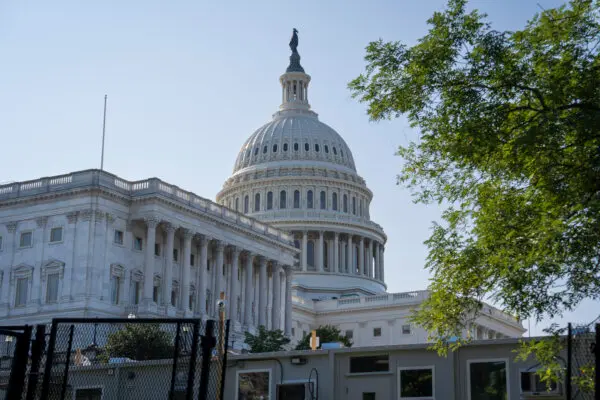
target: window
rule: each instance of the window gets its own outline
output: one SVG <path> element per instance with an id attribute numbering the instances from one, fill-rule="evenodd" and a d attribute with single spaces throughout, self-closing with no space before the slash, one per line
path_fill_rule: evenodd
<path id="1" fill-rule="evenodd" d="M 194 254 L 190 254 L 190 265 L 193 266 L 194 266 L 195 262 L 195 258 Z"/>
<path id="2" fill-rule="evenodd" d="M 100 388 L 88 388 L 84 389 L 77 389 L 76 391 L 75 400 L 101 400 L 102 398 L 102 389 Z"/>
<path id="3" fill-rule="evenodd" d="M 504 360 L 474 360 L 468 362 L 468 387 L 470 400 L 502 400 L 506 399 L 508 395 L 507 388 L 507 362 Z"/>
<path id="4" fill-rule="evenodd" d="M 344 156 L 343 149 L 340 149 L 340 154 L 343 159 Z"/>
<path id="5" fill-rule="evenodd" d="M 256 212 L 260 211 L 260 194 L 258 193 L 255 194 L 254 207 L 254 211 Z"/>
<path id="6" fill-rule="evenodd" d="M 238 212 L 239 210 L 239 197 L 235 199 L 235 211 Z"/>
<path id="7" fill-rule="evenodd" d="M 323 255 L 322 253 L 323 261 L 323 265 L 325 269 L 328 269 L 329 267 L 329 247 L 327 242 L 324 238 L 323 245 Z"/>
<path id="8" fill-rule="evenodd" d="M 294 193 L 294 208 L 300 208 L 300 192 L 297 190 L 295 190 Z"/>
<path id="9" fill-rule="evenodd" d="M 294 143 L 294 151 L 298 151 L 299 149 L 299 145 L 298 143 Z"/>
<path id="10" fill-rule="evenodd" d="M 259 150 L 257 146 L 254 150 L 254 155 L 256 156 L 257 155 Z"/>
<path id="11" fill-rule="evenodd" d="M 362 400 L 376 400 L 376 393 L 374 392 L 363 392 L 362 395 Z"/>
<path id="12" fill-rule="evenodd" d="M 305 151 L 309 151 L 310 148 L 309 143 L 305 143 Z"/>
<path id="13" fill-rule="evenodd" d="M 135 237 L 134 240 L 134 250 L 136 250 L 141 251 L 143 248 L 143 239 L 139 237 Z"/>
<path id="14" fill-rule="evenodd" d="M 347 196 L 348 195 L 344 194 L 343 199 L 343 212 L 348 212 L 348 201 Z"/>
<path id="15" fill-rule="evenodd" d="M 160 256 L 161 254 L 161 248 L 160 243 L 155 243 L 154 248 L 154 252 L 155 256 Z"/>
<path id="16" fill-rule="evenodd" d="M 362 216 L 363 214 L 363 200 L 361 199 L 360 198 L 359 214 L 359 216 Z"/>
<path id="17" fill-rule="evenodd" d="M 381 337 L 382 333 L 382 331 L 380 327 L 378 327 L 373 329 L 373 336 L 376 337 Z"/>
<path id="18" fill-rule="evenodd" d="M 337 155 L 337 150 L 335 146 L 332 148 L 333 150 L 334 155 Z"/>
<path id="19" fill-rule="evenodd" d="M 537 371 L 522 371 L 520 374 L 521 389 L 521 393 L 529 395 L 542 393 L 547 394 L 559 394 L 558 385 L 556 382 L 551 382 L 549 388 L 546 383 L 541 381 L 540 377 L 537 373 Z"/>
<path id="20" fill-rule="evenodd" d="M 132 303 L 137 305 L 140 301 L 141 297 L 141 282 L 139 281 L 134 281 L 132 285 Z"/>
<path id="21" fill-rule="evenodd" d="M 155 285 L 153 288 L 153 302 L 158 303 L 159 301 L 159 297 L 160 287 Z"/>
<path id="22" fill-rule="evenodd" d="M 353 339 L 353 330 L 346 330 L 345 332 L 345 336 L 349 339 Z"/>
<path id="23" fill-rule="evenodd" d="M 324 210 L 325 208 L 326 210 L 326 193 L 325 191 L 321 191 L 320 194 L 320 209 Z"/>
<path id="24" fill-rule="evenodd" d="M 356 215 L 356 198 L 354 197 L 352 197 L 352 209 L 353 215 Z"/>
<path id="25" fill-rule="evenodd" d="M 399 397 L 401 399 L 418 399 L 425 400 L 434 398 L 434 391 L 433 387 L 434 378 L 433 367 L 411 367 L 407 368 L 399 368 L 398 378 Z"/>
<path id="26" fill-rule="evenodd" d="M 325 153 L 329 153 L 329 150 L 328 145 L 324 145 L 324 149 Z"/>
<path id="27" fill-rule="evenodd" d="M 173 249 L 173 259 L 176 263 L 178 260 L 178 249 Z"/>
<path id="28" fill-rule="evenodd" d="M 118 276 L 114 276 L 114 274 L 111 278 L 111 298 L 112 304 L 116 305 L 120 303 L 120 298 L 121 278 Z"/>
<path id="29" fill-rule="evenodd" d="M 337 193 L 332 193 L 332 209 L 336 211 L 338 210 L 338 197 Z"/>
<path id="30" fill-rule="evenodd" d="M 315 266 L 314 243 L 312 240 L 307 242 L 307 262 L 308 266 L 314 267 Z"/>
<path id="31" fill-rule="evenodd" d="M 274 144 L 273 146 L 273 150 L 271 150 L 275 153 L 277 152 L 278 148 L 277 144 Z"/>
<path id="32" fill-rule="evenodd" d="M 249 197 L 247 194 L 244 198 L 244 212 L 246 215 L 249 211 Z"/>
<path id="33" fill-rule="evenodd" d="M 57 228 L 52 228 L 50 232 L 50 241 L 51 243 L 56 242 L 61 242 L 62 240 L 62 235 L 63 231 L 62 227 L 55 227 Z"/>
<path id="34" fill-rule="evenodd" d="M 115 244 L 123 245 L 124 237 L 123 231 L 117 230 L 115 230 L 114 235 L 114 239 L 113 239 Z"/>
<path id="35" fill-rule="evenodd" d="M 389 372 L 389 355 L 378 355 L 376 356 L 370 356 L 350 357 L 350 373 L 359 373 L 382 372 Z"/>
<path id="36" fill-rule="evenodd" d="M 318 152 L 320 151 L 319 144 L 315 144 L 315 151 Z"/>
<path id="37" fill-rule="evenodd" d="M 284 190 L 283 189 L 280 193 L 280 198 L 279 196 L 280 203 L 279 208 L 282 209 L 286 209 L 287 203 L 287 192 Z"/>
<path id="38" fill-rule="evenodd" d="M 283 145 L 283 151 L 286 152 L 288 151 L 288 145 L 289 144 L 285 143 Z"/>
<path id="39" fill-rule="evenodd" d="M 268 147 L 266 144 L 263 148 L 263 154 L 267 153 Z"/>
<path id="40" fill-rule="evenodd" d="M 267 194 L 267 210 L 269 210 L 273 209 L 273 192 L 269 191 Z"/>
<path id="41" fill-rule="evenodd" d="M 16 307 L 20 306 L 24 306 L 27 304 L 29 284 L 29 277 L 23 277 L 16 280 L 16 290 L 15 305 Z"/>
<path id="42" fill-rule="evenodd" d="M 402 325 L 402 334 L 406 335 L 411 334 L 411 325 L 409 324 L 405 324 L 407 325 Z"/>
<path id="43" fill-rule="evenodd" d="M 55 303 L 58 301 L 59 281 L 59 273 L 54 273 L 47 275 L 46 298 L 46 303 Z"/>
<path id="44" fill-rule="evenodd" d="M 310 189 L 307 193 L 307 208 L 313 208 L 313 191 L 311 190 Z"/>
<path id="45" fill-rule="evenodd" d="M 174 307 L 176 307 L 177 303 L 177 292 L 174 288 L 171 292 L 171 305 Z"/>
<path id="46" fill-rule="evenodd" d="M 32 232 L 22 232 L 20 236 L 20 247 L 23 248 L 32 247 Z"/>

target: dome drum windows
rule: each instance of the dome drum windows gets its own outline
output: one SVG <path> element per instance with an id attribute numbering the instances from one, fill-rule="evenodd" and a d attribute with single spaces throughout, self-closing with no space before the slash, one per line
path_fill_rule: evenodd
<path id="1" fill-rule="evenodd" d="M 259 149 L 257 146 L 254 150 L 254 156 L 257 156 L 258 154 Z"/>
<path id="2" fill-rule="evenodd" d="M 260 193 L 256 193 L 255 195 L 254 206 L 254 210 L 255 212 L 259 212 L 260 210 Z"/>
<path id="3" fill-rule="evenodd" d="M 263 148 L 263 154 L 266 154 L 268 150 L 268 146 L 266 144 Z"/>
<path id="4" fill-rule="evenodd" d="M 296 209 L 300 208 L 300 192 L 299 190 L 295 190 L 294 193 L 293 203 L 293 207 Z"/>
<path id="5" fill-rule="evenodd" d="M 278 149 L 278 148 L 277 144 L 274 144 L 272 149 L 273 153 L 276 153 Z"/>
<path id="6" fill-rule="evenodd" d="M 247 194 L 244 198 L 244 213 L 247 214 L 249 213 L 249 197 Z"/>
<path id="7" fill-rule="evenodd" d="M 280 193 L 280 198 L 279 196 L 280 204 L 279 208 L 282 209 L 286 209 L 287 207 L 287 192 L 284 190 L 283 189 Z"/>
<path id="8" fill-rule="evenodd" d="M 272 210 L 273 208 L 273 192 L 269 191 L 267 194 L 267 210 Z"/>
<path id="9" fill-rule="evenodd" d="M 288 151 L 288 143 L 284 143 L 283 146 L 283 151 L 286 152 Z"/>
<path id="10" fill-rule="evenodd" d="M 313 192 L 312 190 L 308 190 L 307 195 L 307 208 L 312 209 L 313 207 Z"/>
<path id="11" fill-rule="evenodd" d="M 343 212 L 347 213 L 348 211 L 348 198 L 346 194 L 344 194 L 343 197 Z"/>
<path id="12" fill-rule="evenodd" d="M 336 192 L 332 193 L 332 209 L 335 211 L 339 210 L 338 209 L 338 196 Z"/>
<path id="13" fill-rule="evenodd" d="M 352 211 L 353 215 L 356 215 L 357 214 L 356 205 L 356 197 L 352 197 Z"/>
<path id="14" fill-rule="evenodd" d="M 324 145 L 324 149 L 325 153 L 329 154 L 327 153 L 329 153 L 329 149 L 328 145 Z"/>
<path id="15" fill-rule="evenodd" d="M 299 149 L 299 145 L 298 143 L 294 143 L 294 151 L 298 151 Z"/>
<path id="16" fill-rule="evenodd" d="M 333 150 L 333 154 L 336 155 L 337 155 L 337 150 L 335 146 L 331 149 Z"/>
<path id="17" fill-rule="evenodd" d="M 309 152 L 308 151 L 310 150 L 310 146 L 308 142 L 306 142 L 304 148 L 305 146 L 305 151 Z"/>
<path id="18" fill-rule="evenodd" d="M 327 208 L 326 205 L 326 193 L 325 191 L 321 191 L 320 194 L 320 208 L 321 210 L 325 210 Z"/>
<path id="19" fill-rule="evenodd" d="M 315 151 L 317 152 L 321 151 L 320 150 L 319 144 L 315 144 L 314 148 L 315 146 Z"/>

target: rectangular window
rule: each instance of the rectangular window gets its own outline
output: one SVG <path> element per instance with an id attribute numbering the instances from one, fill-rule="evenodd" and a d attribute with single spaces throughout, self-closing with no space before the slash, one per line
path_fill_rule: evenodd
<path id="1" fill-rule="evenodd" d="M 546 383 L 547 382 L 542 382 L 539 375 L 538 376 L 537 371 L 523 371 L 520 373 L 521 389 L 521 393 L 525 395 L 548 394 L 559 394 L 558 386 L 557 382 L 551 382 L 549 388 Z"/>
<path id="2" fill-rule="evenodd" d="M 153 301 L 156 303 L 160 302 L 159 301 L 159 290 L 160 290 L 158 286 L 154 286 L 153 289 Z"/>
<path id="3" fill-rule="evenodd" d="M 350 357 L 350 373 L 361 373 L 384 372 L 389 372 L 389 355 L 378 355 L 376 356 L 372 356 Z"/>
<path id="4" fill-rule="evenodd" d="M 161 247 L 159 243 L 155 243 L 154 248 L 154 252 L 155 256 L 160 256 L 161 254 Z"/>
<path id="5" fill-rule="evenodd" d="M 114 235 L 114 243 L 117 244 L 122 245 L 124 241 L 124 235 L 123 231 L 117 230 L 115 230 Z"/>
<path id="6" fill-rule="evenodd" d="M 411 334 L 411 325 L 409 324 L 405 324 L 407 325 L 402 325 L 402 334 L 408 335 L 406 334 Z"/>
<path id="7" fill-rule="evenodd" d="M 60 242 L 62 241 L 63 231 L 62 227 L 55 227 L 57 228 L 52 228 L 50 232 L 50 242 L 52 243 L 56 242 Z"/>
<path id="8" fill-rule="evenodd" d="M 120 300 L 120 294 L 121 278 L 117 276 L 112 276 L 111 281 L 111 298 L 112 304 L 116 304 L 115 305 L 119 304 Z"/>
<path id="9" fill-rule="evenodd" d="M 177 292 L 174 290 L 172 290 L 171 295 L 171 305 L 174 307 L 176 307 L 177 303 Z"/>
<path id="10" fill-rule="evenodd" d="M 400 383 L 398 385 L 400 394 L 399 399 L 416 399 L 425 400 L 434 399 L 434 388 L 433 390 L 434 380 L 433 367 L 422 367 L 412 368 L 399 368 L 398 378 Z"/>
<path id="11" fill-rule="evenodd" d="M 350 339 L 353 339 L 353 330 L 346 330 L 345 332 L 345 336 Z"/>
<path id="12" fill-rule="evenodd" d="M 193 266 L 194 266 L 195 261 L 195 257 L 194 254 L 190 254 L 190 265 Z"/>
<path id="13" fill-rule="evenodd" d="M 16 289 L 15 306 L 24 306 L 27 304 L 29 280 L 28 278 L 18 278 L 16 281 Z"/>
<path id="14" fill-rule="evenodd" d="M 134 250 L 142 251 L 143 249 L 143 239 L 139 237 L 135 237 L 134 240 Z"/>
<path id="15" fill-rule="evenodd" d="M 32 232 L 22 232 L 20 236 L 20 248 L 23 248 L 32 247 Z"/>
<path id="16" fill-rule="evenodd" d="M 88 388 L 84 389 L 77 389 L 76 391 L 75 400 L 101 400 L 102 398 L 102 389 L 100 388 Z"/>
<path id="17" fill-rule="evenodd" d="M 173 249 L 173 259 L 176 263 L 178 260 L 178 249 Z"/>
<path id="18" fill-rule="evenodd" d="M 55 303 L 58 301 L 59 279 L 59 273 L 54 273 L 47 275 L 46 299 L 46 303 Z"/>
<path id="19" fill-rule="evenodd" d="M 373 336 L 376 337 L 380 337 L 382 333 L 381 328 L 379 327 L 373 329 Z"/>
<path id="20" fill-rule="evenodd" d="M 485 361 L 468 361 L 468 387 L 470 395 L 470 400 L 504 400 L 508 398 L 507 383 L 507 362 L 504 360 L 495 360 Z"/>
<path id="21" fill-rule="evenodd" d="M 132 303 L 137 305 L 138 303 L 139 305 L 141 294 L 141 282 L 137 281 L 133 283 L 132 299 Z"/>
<path id="22" fill-rule="evenodd" d="M 363 392 L 362 395 L 362 400 L 376 400 L 376 393 L 374 392 Z"/>
<path id="23" fill-rule="evenodd" d="M 293 327 L 292 326 L 291 331 L 292 337 L 295 336 L 295 328 Z"/>

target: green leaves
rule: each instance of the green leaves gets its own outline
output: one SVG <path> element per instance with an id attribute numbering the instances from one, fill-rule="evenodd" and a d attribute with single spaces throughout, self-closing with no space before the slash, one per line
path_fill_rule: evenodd
<path id="1" fill-rule="evenodd" d="M 111 358 L 123 357 L 138 361 L 172 358 L 174 353 L 174 339 L 171 334 L 160 329 L 160 327 L 154 324 L 127 324 L 123 329 L 108 336 L 108 340 L 101 357 L 106 362 Z"/>
<path id="2" fill-rule="evenodd" d="M 446 9 L 429 18 L 430 31 L 411 48 L 399 42 L 372 41 L 367 47 L 365 72 L 348 84 L 353 96 L 366 104 L 369 117 L 374 121 L 405 115 L 418 134 L 418 139 L 396 152 L 405 160 L 397 181 L 411 190 L 416 202 L 437 203 L 444 207 L 443 220 L 434 225 L 431 237 L 426 241 L 429 251 L 426 266 L 431 272 L 431 296 L 414 315 L 414 321 L 427 329 L 438 350 L 445 353 L 450 347 L 448 339 L 454 336 L 462 337 L 466 323 L 477 315 L 480 301 L 490 299 L 521 319 L 553 317 L 573 308 L 584 298 L 600 298 L 600 85 L 600 0 L 577 0 L 534 16 L 524 28 L 515 32 L 497 32 L 478 11 L 466 12 L 464 0 L 450 0 Z"/>
<path id="3" fill-rule="evenodd" d="M 245 342 L 250 348 L 250 353 L 257 353 L 270 352 L 283 351 L 285 345 L 289 344 L 290 339 L 285 336 L 281 330 L 274 330 L 268 331 L 262 324 L 259 328 L 256 336 L 248 332 L 244 332 L 245 338 Z"/>
<path id="4" fill-rule="evenodd" d="M 352 343 L 351 339 L 341 334 L 340 330 L 334 326 L 330 325 L 320 326 L 320 327 L 316 329 L 316 334 L 319 339 L 319 344 L 328 343 L 333 343 L 338 342 L 342 343 L 346 347 L 351 347 Z M 311 349 L 310 344 L 310 339 L 311 335 L 309 334 L 304 335 L 302 339 L 298 343 L 295 350 L 307 350 Z"/>

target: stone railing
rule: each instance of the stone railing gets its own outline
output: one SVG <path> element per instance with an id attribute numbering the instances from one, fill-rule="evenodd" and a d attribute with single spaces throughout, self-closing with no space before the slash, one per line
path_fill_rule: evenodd
<path id="1" fill-rule="evenodd" d="M 383 234 L 383 228 L 378 224 L 370 220 L 365 216 L 358 216 L 342 212 L 342 211 L 308 209 L 286 209 L 284 210 L 276 210 L 262 211 L 258 213 L 253 213 L 252 216 L 257 219 L 265 221 L 274 222 L 280 219 L 285 220 L 295 219 L 302 220 L 317 220 L 324 223 L 331 222 L 336 222 L 349 223 L 363 226 L 377 231 Z"/>
<path id="2" fill-rule="evenodd" d="M 293 244 L 293 239 L 291 235 L 285 232 L 267 225 L 253 218 L 248 217 L 218 204 L 156 178 L 152 178 L 140 181 L 127 181 L 107 172 L 98 170 L 84 170 L 65 175 L 41 178 L 33 181 L 17 182 L 0 186 L 0 201 L 4 201 L 24 197 L 39 195 L 92 186 L 100 187 L 129 196 L 133 198 L 151 195 L 159 195 L 203 212 L 210 214 L 267 236 L 275 238 L 287 244 Z"/>

